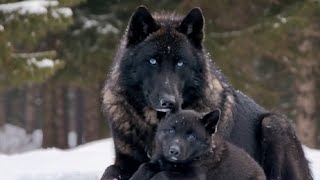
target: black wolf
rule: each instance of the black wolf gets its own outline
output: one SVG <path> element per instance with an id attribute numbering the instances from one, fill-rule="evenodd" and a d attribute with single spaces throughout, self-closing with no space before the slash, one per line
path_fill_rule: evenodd
<path id="1" fill-rule="evenodd" d="M 204 36 L 204 19 L 200 8 L 193 8 L 185 17 L 165 13 L 151 15 L 145 7 L 139 6 L 133 14 L 114 60 L 113 68 L 102 92 L 103 98 L 103 110 L 110 124 L 115 145 L 116 158 L 115 164 L 107 168 L 102 179 L 129 179 L 141 164 L 149 161 L 148 154 L 149 149 L 152 148 L 154 135 L 160 118 L 180 101 L 182 109 L 192 109 L 198 112 L 209 112 L 215 109 L 221 109 L 221 118 L 217 134 L 225 139 L 242 148 L 262 166 L 268 179 L 279 179 L 302 180 L 312 179 L 311 174 L 300 143 L 289 120 L 282 116 L 270 112 L 257 104 L 253 100 L 242 93 L 234 90 L 223 75 L 208 56 L 202 43 Z"/>
<path id="2" fill-rule="evenodd" d="M 246 152 L 214 135 L 216 131 L 220 116 L 220 110 L 215 110 L 203 116 L 199 113 L 192 110 L 182 110 L 168 115 L 160 121 L 155 137 L 155 150 L 150 162 L 142 164 L 130 180 L 148 180 L 181 179 L 203 180 L 207 179 L 220 180 L 265 180 L 266 178 L 262 169 Z"/>

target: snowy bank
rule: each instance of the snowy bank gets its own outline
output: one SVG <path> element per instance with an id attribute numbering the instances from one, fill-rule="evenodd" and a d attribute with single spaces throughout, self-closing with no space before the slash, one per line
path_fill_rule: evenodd
<path id="1" fill-rule="evenodd" d="M 59 2 L 55 0 L 55 1 L 36 0 L 35 0 L 31 0 L 27 1 L 24 1 L 11 3 L 3 4 L 0 5 L 0 11 L 6 13 L 18 12 L 20 14 L 46 14 L 47 12 L 47 7 L 57 6 L 59 3 Z"/>
<path id="2" fill-rule="evenodd" d="M 11 155 L 0 155 L 0 159 L 1 179 L 8 180 L 98 180 L 107 166 L 113 163 L 114 159 L 113 143 L 111 139 L 97 141 L 80 146 L 71 150 L 62 150 L 54 148 L 36 150 L 34 151 L 21 154 Z"/>
<path id="3" fill-rule="evenodd" d="M 31 134 L 27 134 L 25 130 L 17 126 L 15 126 L 10 124 L 6 124 L 2 127 L 0 127 L 0 154 L 3 153 L 8 154 L 19 153 L 41 148 L 42 142 L 42 132 L 41 130 L 37 130 L 35 131 Z"/>
<path id="4" fill-rule="evenodd" d="M 54 148 L 37 150 L 21 154 L 11 155 L 0 155 L 0 159 L 1 179 L 8 180 L 98 180 L 107 166 L 113 163 L 114 159 L 113 143 L 111 139 L 97 141 L 80 146 L 71 150 L 61 150 Z M 308 159 L 310 160 L 312 169 L 314 174 L 315 180 L 320 180 L 320 151 L 311 149 L 304 147 Z"/>
<path id="5" fill-rule="evenodd" d="M 310 166 L 313 173 L 314 180 L 320 180 L 320 150 L 311 149 L 306 147 L 303 148 L 307 158 L 310 162 Z"/>

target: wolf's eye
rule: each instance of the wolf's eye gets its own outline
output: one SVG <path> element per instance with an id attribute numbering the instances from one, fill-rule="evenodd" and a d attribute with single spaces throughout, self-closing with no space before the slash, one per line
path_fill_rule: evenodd
<path id="1" fill-rule="evenodd" d="M 196 138 L 193 134 L 189 134 L 187 137 L 188 142 L 189 141 L 192 141 L 196 139 Z"/>
<path id="2" fill-rule="evenodd" d="M 181 61 L 179 61 L 177 64 L 178 67 L 181 67 L 185 64 Z"/>
<path id="3" fill-rule="evenodd" d="M 149 60 L 150 64 L 155 65 L 157 62 L 157 60 L 155 59 L 151 59 Z"/>

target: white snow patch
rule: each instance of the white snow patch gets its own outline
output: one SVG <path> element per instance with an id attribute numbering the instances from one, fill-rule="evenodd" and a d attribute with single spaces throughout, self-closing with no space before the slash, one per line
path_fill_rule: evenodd
<path id="1" fill-rule="evenodd" d="M 33 142 L 34 142 L 38 145 L 40 146 L 38 147 L 41 147 L 43 139 L 43 134 L 42 130 L 38 129 L 34 131 L 33 130 L 32 136 Z"/>
<path id="2" fill-rule="evenodd" d="M 73 131 L 70 131 L 68 134 L 68 144 L 70 148 L 72 148 L 76 146 L 77 144 L 77 133 Z"/>
<path id="3" fill-rule="evenodd" d="M 54 148 L 36 150 L 32 152 L 14 155 L 0 155 L 0 159 L 1 179 L 10 180 L 98 180 L 102 175 L 106 167 L 114 163 L 114 158 L 113 141 L 110 139 L 97 141 L 80 146 L 71 150 L 62 150 Z"/>
<path id="4" fill-rule="evenodd" d="M 66 17 L 69 17 L 73 15 L 73 13 L 71 9 L 72 8 L 68 8 L 64 7 L 65 8 L 61 8 L 54 10 Z"/>
<path id="5" fill-rule="evenodd" d="M 86 19 L 88 20 L 85 20 L 83 27 L 84 29 L 88 29 L 99 25 L 99 22 L 96 20 L 91 19 L 93 20 Z"/>
<path id="6" fill-rule="evenodd" d="M 0 7 L 0 11 L 7 13 L 17 12 L 20 14 L 46 14 L 48 10 L 47 11 L 47 7 L 57 6 L 59 3 L 58 1 L 54 0 L 55 1 L 39 0 L 28 0 L 26 1 L 17 2 L 13 3 L 1 4 Z"/>
<path id="7" fill-rule="evenodd" d="M 281 16 L 280 21 L 285 24 L 286 22 L 287 24 L 287 19 L 283 17 L 282 18 Z"/>
<path id="8" fill-rule="evenodd" d="M 309 165 L 311 169 L 313 174 L 314 180 L 320 180 L 320 150 L 316 149 L 311 149 L 305 146 L 303 146 L 303 149 L 305 153 L 306 157 L 309 161 L 310 162 Z"/>
<path id="9" fill-rule="evenodd" d="M 61 17 L 62 16 L 65 18 L 70 17 L 74 14 L 73 13 L 71 9 L 69 8 L 64 8 L 66 7 L 62 8 L 54 9 L 52 12 L 52 16 L 57 19 Z"/>
<path id="10" fill-rule="evenodd" d="M 97 31 L 99 32 L 97 33 L 105 34 L 112 33 L 116 34 L 120 32 L 119 31 L 117 28 L 110 24 L 108 24 L 103 27 L 98 27 Z"/>
<path id="11" fill-rule="evenodd" d="M 42 132 L 41 130 L 37 130 L 35 131 L 31 134 L 27 134 L 25 130 L 19 127 L 10 124 L 6 124 L 2 127 L 0 127 L 0 153 L 4 153 L 8 154 L 17 153 L 21 152 L 28 151 L 40 148 L 42 143 Z"/>
<path id="12" fill-rule="evenodd" d="M 4 31 L 4 27 L 1 23 L 0 25 L 0 32 L 3 31 Z"/>
<path id="13" fill-rule="evenodd" d="M 287 23 L 287 18 L 286 18 L 281 15 L 277 15 L 277 17 L 281 22 L 282 23 L 284 24 Z"/>
<path id="14" fill-rule="evenodd" d="M 275 29 L 279 27 L 281 25 L 277 22 L 273 24 L 273 28 L 275 28 Z"/>
<path id="15" fill-rule="evenodd" d="M 60 62 L 58 60 L 44 59 L 43 59 L 39 61 L 34 58 L 30 58 L 32 59 L 28 59 L 28 61 L 27 61 L 30 66 L 31 64 L 37 66 L 39 68 L 49 68 L 54 67 L 55 63 L 56 64 Z"/>
<path id="16" fill-rule="evenodd" d="M 116 34 L 120 32 L 118 28 L 109 23 L 101 22 L 98 20 L 94 19 L 90 19 L 83 17 L 82 18 L 83 25 L 82 27 L 84 30 L 92 28 L 96 28 L 97 32 L 101 34 L 105 34 L 112 33 Z M 74 32 L 75 35 L 79 33 L 80 32 Z"/>

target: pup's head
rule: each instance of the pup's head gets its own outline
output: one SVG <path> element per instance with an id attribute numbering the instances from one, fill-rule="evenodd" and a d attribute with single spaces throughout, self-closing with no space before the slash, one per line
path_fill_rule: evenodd
<path id="1" fill-rule="evenodd" d="M 201 10 L 197 8 L 192 9 L 187 15 L 183 17 L 165 14 L 152 15 L 146 7 L 141 6 L 136 9 L 131 18 L 128 26 L 124 48 L 120 63 L 122 75 L 122 85 L 129 89 L 128 96 L 132 98 L 134 106 L 149 106 L 158 111 L 167 112 L 179 102 L 186 103 L 193 101 L 199 97 L 204 83 L 204 74 L 205 68 L 201 64 L 205 59 L 202 50 L 202 45 L 204 22 L 203 16 Z"/>
<path id="2" fill-rule="evenodd" d="M 156 135 L 156 146 L 157 150 L 163 157 L 169 161 L 179 163 L 184 163 L 192 161 L 196 159 L 202 155 L 210 150 L 211 142 L 211 135 L 216 132 L 217 126 L 220 116 L 220 110 L 215 110 L 203 116 L 195 111 L 189 110 L 181 110 L 174 113 L 168 113 L 165 118 L 160 121 Z"/>

